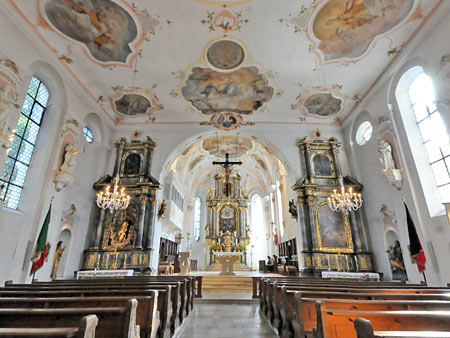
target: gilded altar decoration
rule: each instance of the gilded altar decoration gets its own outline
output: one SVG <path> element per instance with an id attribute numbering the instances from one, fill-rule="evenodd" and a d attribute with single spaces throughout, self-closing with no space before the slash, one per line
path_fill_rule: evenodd
<path id="1" fill-rule="evenodd" d="M 51 274 L 50 278 L 54 279 L 57 277 L 57 273 L 61 257 L 65 249 L 65 247 L 62 247 L 63 242 L 61 241 L 59 241 L 56 248 L 53 262 L 52 267 Z"/>
<path id="2" fill-rule="evenodd" d="M 361 209 L 348 214 L 342 211 L 336 212 L 331 210 L 328 205 L 328 197 L 332 192 L 334 187 L 339 187 L 341 178 L 346 186 L 359 194 L 364 187 L 348 175 L 342 179 L 338 155 L 341 144 L 334 136 L 328 140 L 317 139 L 309 140 L 305 136 L 298 144 L 302 167 L 305 174 L 293 187 L 297 194 L 297 204 L 298 221 L 301 226 L 303 247 L 301 254 L 302 269 L 313 273 L 323 271 L 345 271 L 349 272 L 362 271 L 372 271 L 371 255 L 368 249 L 368 242 L 365 236 L 363 218 Z"/>
<path id="3" fill-rule="evenodd" d="M 166 201 L 164 200 L 162 200 L 159 206 L 158 211 L 157 217 L 158 221 L 162 218 L 165 217 L 166 209 Z"/>
<path id="4" fill-rule="evenodd" d="M 93 219 L 93 225 L 95 232 L 90 244 L 89 249 L 84 251 L 84 258 L 83 269 L 132 269 L 138 272 L 148 272 L 152 261 L 153 231 L 157 215 L 156 204 L 156 195 L 160 185 L 158 181 L 150 175 L 152 155 L 155 144 L 148 136 L 146 141 L 134 140 L 129 142 L 124 138 L 120 138 L 115 145 L 117 153 L 116 164 L 113 174 L 116 179 L 117 184 L 124 188 L 130 197 L 128 207 L 108 212 L 104 209 L 97 209 L 97 215 Z M 113 183 L 113 176 L 106 175 L 94 184 L 94 189 L 98 191 L 104 189 Z"/>
<path id="5" fill-rule="evenodd" d="M 210 264 L 216 263 L 216 256 L 220 253 L 231 253 L 239 258 L 240 264 L 246 264 L 246 248 L 250 243 L 250 229 L 247 222 L 248 197 L 241 188 L 241 178 L 239 174 L 231 174 L 227 179 L 225 175 L 216 174 L 214 178 L 214 186 L 210 191 L 207 198 L 207 208 L 206 243 L 209 247 Z"/>

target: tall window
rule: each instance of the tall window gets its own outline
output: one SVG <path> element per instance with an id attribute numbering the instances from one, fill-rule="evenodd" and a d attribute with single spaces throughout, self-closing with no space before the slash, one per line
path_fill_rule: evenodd
<path id="1" fill-rule="evenodd" d="M 450 148 L 448 134 L 446 128 L 439 112 L 434 104 L 435 99 L 433 85 L 431 79 L 423 71 L 412 83 L 409 88 L 409 95 L 422 138 L 434 176 L 437 187 L 441 196 L 442 201 L 450 201 Z"/>
<path id="2" fill-rule="evenodd" d="M 276 181 L 276 192 L 277 208 L 278 218 L 280 233 L 281 237 L 285 236 L 284 235 L 283 213 L 283 209 L 281 191 L 281 185 L 279 181 Z"/>
<path id="3" fill-rule="evenodd" d="M 18 121 L 13 140 L 8 151 L 6 161 L 0 177 L 0 182 L 6 186 L 2 194 L 7 208 L 17 209 L 20 199 L 32 155 L 40 128 L 44 112 L 46 108 L 49 97 L 49 92 L 45 85 L 37 78 L 33 77 L 31 81 L 23 107 Z"/>
<path id="4" fill-rule="evenodd" d="M 198 241 L 200 239 L 201 221 L 201 214 L 202 202 L 200 198 L 201 197 L 196 197 L 194 204 L 194 237 L 195 241 Z"/>

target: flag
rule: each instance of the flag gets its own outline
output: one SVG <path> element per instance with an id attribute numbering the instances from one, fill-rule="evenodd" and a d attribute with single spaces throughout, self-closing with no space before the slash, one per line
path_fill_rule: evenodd
<path id="1" fill-rule="evenodd" d="M 47 241 L 47 237 L 49 225 L 51 217 L 51 210 L 52 202 L 51 202 L 46 216 L 40 232 L 37 241 L 34 251 L 32 258 L 31 256 L 32 266 L 30 271 L 30 275 L 32 275 L 43 266 L 44 262 L 47 260 L 50 248 L 50 244 Z"/>
<path id="2" fill-rule="evenodd" d="M 416 231 L 415 225 L 408 208 L 405 202 L 404 204 L 406 212 L 408 232 L 410 244 L 409 245 L 409 249 L 412 262 L 416 264 L 418 268 L 419 272 L 423 272 L 425 269 L 426 261 L 426 257 Z"/>

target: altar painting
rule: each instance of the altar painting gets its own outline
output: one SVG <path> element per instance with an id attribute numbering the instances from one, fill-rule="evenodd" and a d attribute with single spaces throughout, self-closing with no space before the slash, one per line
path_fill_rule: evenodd
<path id="1" fill-rule="evenodd" d="M 316 229 L 319 249 L 326 251 L 353 252 L 353 248 L 348 218 L 344 213 L 331 211 L 326 201 L 317 206 L 315 214 Z"/>
<path id="2" fill-rule="evenodd" d="M 223 232 L 229 231 L 233 234 L 236 229 L 236 212 L 234 208 L 230 206 L 225 206 L 220 210 L 219 219 L 219 230 Z"/>

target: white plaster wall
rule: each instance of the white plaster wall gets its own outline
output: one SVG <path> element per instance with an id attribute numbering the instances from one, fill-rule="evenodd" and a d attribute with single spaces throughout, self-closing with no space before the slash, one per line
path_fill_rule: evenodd
<path id="1" fill-rule="evenodd" d="M 344 124 L 344 131 L 345 139 L 348 143 L 348 149 L 352 170 L 358 180 L 364 184 L 364 201 L 371 246 L 375 259 L 376 270 L 384 273 L 387 277 L 391 276 L 384 240 L 384 228 L 382 216 L 379 210 L 384 202 L 397 217 L 399 235 L 408 275 L 410 281 L 417 282 L 423 279 L 415 264 L 411 264 L 407 247 L 409 241 L 407 233 L 405 212 L 401 197 L 401 193 L 385 181 L 381 176 L 382 169 L 379 161 L 379 154 L 376 149 L 380 135 L 377 129 L 379 117 L 385 116 L 389 117 L 388 103 L 393 105 L 393 120 L 392 126 L 396 139 L 396 147 L 400 154 L 401 167 L 405 170 L 405 180 L 403 190 L 407 204 L 410 210 L 427 257 L 427 265 L 426 276 L 428 283 L 435 285 L 446 285 L 450 280 L 450 266 L 447 258 L 450 239 L 450 228 L 445 216 L 430 216 L 419 179 L 419 174 L 416 168 L 406 133 L 406 126 L 403 122 L 394 94 L 397 83 L 402 74 L 415 65 L 421 65 L 431 77 L 441 68 L 440 60 L 442 56 L 450 53 L 450 49 L 444 41 L 448 41 L 449 21 L 439 19 L 448 17 L 450 7 L 448 3 L 443 5 L 437 17 L 425 27 L 405 49 L 359 106 L 353 115 Z M 354 137 L 358 125 L 369 118 L 376 129 L 370 141 L 362 147 L 356 144 Z M 431 242 L 437 257 L 435 261 L 429 247 Z"/>

